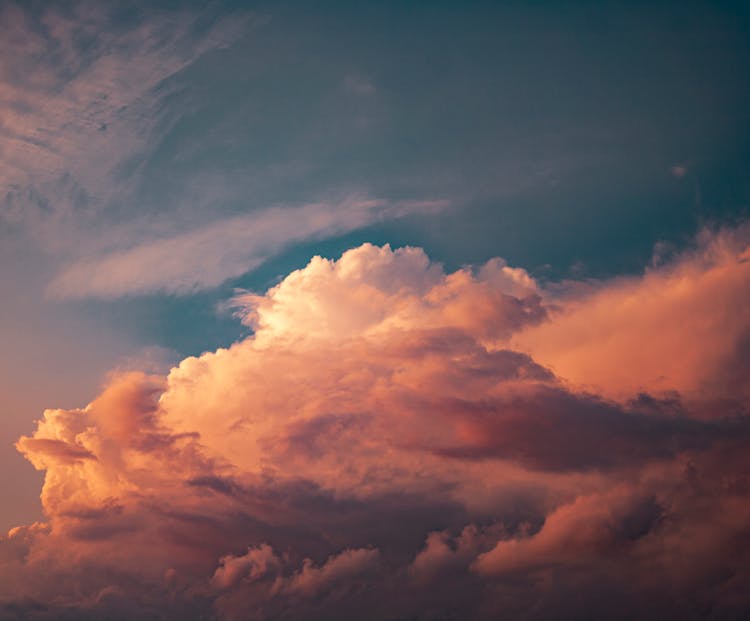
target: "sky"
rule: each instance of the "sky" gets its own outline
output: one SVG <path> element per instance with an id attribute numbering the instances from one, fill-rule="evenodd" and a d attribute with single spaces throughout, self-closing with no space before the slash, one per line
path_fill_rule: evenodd
<path id="1" fill-rule="evenodd" d="M 73 619 L 366 620 L 739 619 L 750 615 L 750 20 L 742 2 L 435 2 L 0 1 L 0 460 L 0 621 Z"/>

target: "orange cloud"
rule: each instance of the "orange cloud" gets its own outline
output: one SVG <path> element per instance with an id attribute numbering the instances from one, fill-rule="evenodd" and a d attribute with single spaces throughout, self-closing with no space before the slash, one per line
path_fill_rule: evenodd
<path id="1" fill-rule="evenodd" d="M 513 344 L 573 383 L 617 398 L 630 396 L 640 391 L 651 392 L 678 391 L 685 396 L 698 397 L 723 395 L 748 396 L 747 359 L 750 348 L 750 315 L 742 310 L 750 306 L 750 227 L 744 225 L 737 229 L 702 234 L 695 249 L 682 255 L 669 264 L 646 271 L 643 276 L 623 278 L 594 285 L 590 293 L 556 300 L 557 309 L 547 322 L 530 328 L 515 336 Z"/>
<path id="2" fill-rule="evenodd" d="M 501 610 L 515 617 L 554 607 L 579 589 L 637 607 L 650 589 L 660 588 L 671 597 L 653 605 L 663 618 L 679 616 L 674 604 L 693 592 L 730 611 L 747 604 L 728 581 L 748 558 L 747 546 L 730 544 L 746 540 L 750 497 L 746 455 L 750 439 L 747 414 L 728 407 L 705 417 L 701 395 L 735 404 L 738 393 L 720 372 L 741 346 L 745 319 L 731 309 L 746 294 L 746 259 L 737 230 L 704 240 L 700 250 L 641 277 L 601 283 L 593 293 L 563 298 L 539 286 L 527 273 L 495 259 L 478 270 L 462 269 L 448 275 L 419 249 L 360 246 L 335 261 L 316 258 L 263 295 L 243 293 L 232 302 L 255 334 L 226 349 L 185 359 L 164 378 L 137 373 L 115 375 L 99 397 L 82 410 L 47 410 L 32 436 L 20 439 L 18 447 L 45 476 L 42 498 L 48 524 L 17 529 L 0 542 L 0 600 L 10 606 L 65 606 L 78 618 L 152 613 L 168 618 L 249 618 L 348 619 L 366 608 L 373 618 L 397 618 L 456 609 L 464 619 L 494 618 Z M 582 373 L 610 365 L 614 379 L 595 393 L 601 375 Z M 656 360 L 636 365 L 647 342 Z M 679 318 L 658 334 L 657 326 L 671 311 Z M 649 380 L 661 363 L 670 381 Z M 632 580 L 654 565 L 661 569 L 648 580 Z M 681 329 L 711 341 L 676 339 Z M 575 357 L 568 352 L 571 334 L 581 340 Z M 668 365 L 668 345 L 684 358 Z M 735 517 L 711 517 L 717 506 Z M 699 562 L 702 568 L 687 573 L 683 566 Z"/>

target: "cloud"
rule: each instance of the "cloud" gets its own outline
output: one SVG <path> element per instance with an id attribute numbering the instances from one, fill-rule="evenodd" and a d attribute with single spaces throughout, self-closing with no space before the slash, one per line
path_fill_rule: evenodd
<path id="1" fill-rule="evenodd" d="M 409 213 L 442 208 L 442 202 L 404 202 L 400 203 L 353 197 L 336 203 L 315 203 L 293 208 L 274 207 L 216 222 L 186 233 L 142 243 L 128 249 L 91 257 L 64 268 L 49 284 L 48 293 L 56 298 L 115 298 L 123 296 L 160 292 L 183 295 L 215 287 L 225 281 L 250 271 L 293 242 L 340 235 L 389 217 L 397 217 Z"/>
<path id="2" fill-rule="evenodd" d="M 682 178 L 687 174 L 688 170 L 687 166 L 679 164 L 675 164 L 669 169 L 672 175 L 677 178 Z"/>
<path id="3" fill-rule="evenodd" d="M 491 550 L 477 556 L 474 569 L 483 574 L 498 575 L 536 570 L 552 566 L 563 565 L 569 567 L 588 562 L 595 558 L 614 553 L 646 536 L 657 526 L 663 510 L 651 496 L 642 497 L 630 489 L 616 489 L 610 492 L 578 497 L 571 503 L 558 508 L 548 515 L 540 531 L 530 536 L 502 540 Z"/>
<path id="4" fill-rule="evenodd" d="M 240 581 L 251 582 L 258 580 L 269 574 L 276 574 L 280 568 L 281 562 L 270 547 L 266 543 L 256 548 L 248 548 L 247 554 L 240 556 L 233 556 L 229 555 L 221 558 L 211 581 L 213 586 L 219 589 L 226 589 L 236 586 Z"/>
<path id="5" fill-rule="evenodd" d="M 100 396 L 83 409 L 46 411 L 35 432 L 17 444 L 29 460 L 46 473 L 42 494 L 47 523 L 13 530 L 0 544 L 0 616 L 98 618 L 151 616 L 180 619 L 352 619 L 365 610 L 371 618 L 546 619 L 582 615 L 683 618 L 698 599 L 719 618 L 734 618 L 749 605 L 746 589 L 750 508 L 748 412 L 737 408 L 734 383 L 714 381 L 729 359 L 743 366 L 740 320 L 731 324 L 728 309 L 745 295 L 743 229 L 706 236 L 698 248 L 642 276 L 568 288 L 567 297 L 500 260 L 447 273 L 420 249 L 364 244 L 334 260 L 317 257 L 263 294 L 243 292 L 232 303 L 254 334 L 230 347 L 181 361 L 166 377 L 135 372 L 114 374 Z M 622 364 L 615 321 L 635 346 L 654 340 L 650 312 L 661 317 L 672 290 L 684 304 L 666 305 L 682 319 L 701 309 L 701 326 L 725 325 L 722 340 L 689 343 L 704 362 L 689 393 L 647 393 L 649 367 L 628 399 L 584 389 L 517 344 L 539 330 L 566 330 L 568 313 L 582 313 L 596 334 L 614 334 L 600 343 L 582 337 L 582 346 L 601 364 Z M 712 411 L 695 394 L 710 385 Z M 679 321 L 666 332 L 684 328 L 704 336 L 692 323 Z M 624 298 L 638 300 L 628 315 L 618 309 Z"/>
<path id="6" fill-rule="evenodd" d="M 515 337 L 513 344 L 573 383 L 613 397 L 630 396 L 640 391 L 653 392 L 679 391 L 685 396 L 706 397 L 719 394 L 747 395 L 747 383 L 743 381 L 750 328 L 750 315 L 737 311 L 750 303 L 750 229 L 746 223 L 736 228 L 702 233 L 694 249 L 657 268 L 648 270 L 642 276 L 621 278 L 595 284 L 589 294 L 575 294 L 550 301 L 556 308 L 548 322 L 532 326 Z"/>
<path id="7" fill-rule="evenodd" d="M 94 458 L 93 454 L 85 448 L 56 439 L 40 438 L 23 438 L 19 443 L 18 448 L 23 452 L 35 456 L 35 463 L 41 469 L 45 468 L 51 461 L 58 460 L 69 463 Z"/>
<path id="8" fill-rule="evenodd" d="M 310 597 L 332 588 L 336 585 L 345 582 L 370 570 L 377 562 L 379 554 L 377 550 L 371 549 L 347 549 L 337 555 L 331 555 L 321 567 L 316 567 L 310 559 L 306 559 L 301 570 L 292 575 L 288 581 L 275 586 L 275 590 L 283 594 L 299 594 L 306 597 Z"/>
<path id="9" fill-rule="evenodd" d="M 164 118 L 162 104 L 171 91 L 168 80 L 210 50 L 223 48 L 237 39 L 252 17 L 246 14 L 210 21 L 200 12 L 147 10 L 130 21 L 111 7 L 84 1 L 31 9 L 16 3 L 4 3 L 0 15 L 0 53 L 5 61 L 0 72 L 0 148 L 4 163 L 0 176 L 4 197 L 0 213 L 2 224 L 21 225 L 42 238 L 48 247 L 60 245 L 60 228 L 73 222 L 79 226 L 89 222 L 117 198 L 128 194 L 117 175 L 135 157 L 145 160 L 160 133 Z"/>
<path id="10" fill-rule="evenodd" d="M 445 277 L 439 265 L 431 264 L 423 249 L 407 247 L 393 251 L 388 244 L 379 249 L 369 243 L 345 252 L 337 262 L 315 256 L 305 269 L 295 271 L 263 296 L 248 294 L 236 296 L 233 302 L 243 320 L 257 331 L 256 341 L 313 339 L 340 340 L 363 334 L 372 336 L 410 329 L 417 325 L 423 329 L 452 327 L 464 329 L 483 337 L 506 335 L 523 325 L 541 321 L 546 314 L 535 281 L 522 269 L 508 267 L 502 260 L 492 259 L 475 274 L 465 268 Z"/>
<path id="11" fill-rule="evenodd" d="M 222 617 L 230 620 L 251 617 L 264 618 L 283 615 L 285 611 L 294 610 L 294 614 L 315 615 L 322 609 L 338 605 L 342 600 L 362 592 L 375 576 L 378 569 L 379 553 L 377 549 L 346 549 L 337 554 L 332 554 L 318 566 L 309 558 L 304 559 L 300 568 L 289 571 L 288 563 L 279 558 L 269 546 L 264 544 L 257 548 L 250 548 L 247 554 L 240 557 L 224 557 L 212 580 L 213 586 L 222 590 L 214 606 Z M 287 575 L 282 574 L 286 568 Z"/>
<path id="12" fill-rule="evenodd" d="M 0 237 L 17 239 L 42 261 L 51 259 L 48 293 L 55 299 L 112 298 L 161 292 L 183 295 L 211 288 L 249 271 L 292 243 L 344 234 L 386 219 L 443 209 L 443 200 L 384 200 L 356 197 L 297 206 L 256 207 L 281 203 L 270 187 L 290 186 L 289 177 L 297 169 L 309 170 L 310 163 L 296 160 L 260 166 L 251 156 L 229 167 L 214 163 L 238 140 L 234 103 L 221 111 L 216 127 L 193 122 L 217 101 L 214 81 L 204 82 L 221 51 L 234 46 L 234 52 L 221 52 L 243 65 L 220 75 L 219 86 L 235 88 L 235 73 L 251 71 L 242 45 L 268 20 L 256 12 L 219 6 L 157 8 L 145 6 L 129 11 L 81 0 L 61 5 L 50 5 L 31 10 L 19 4 L 5 3 L 0 11 L 0 52 L 6 61 L 0 71 L 0 152 L 5 156 L 0 178 Z M 373 86 L 363 77 L 345 80 L 347 92 L 366 95 Z M 316 193 L 322 197 L 332 194 L 329 186 Z M 262 74 L 253 75 L 264 90 Z M 258 124 L 265 128 L 270 120 L 264 117 Z M 212 164 L 203 161 L 210 154 Z"/>
<path id="13" fill-rule="evenodd" d="M 423 549 L 419 551 L 408 569 L 411 578 L 418 582 L 428 584 L 435 581 L 440 574 L 450 573 L 456 575 L 466 571 L 469 566 L 482 552 L 486 552 L 493 548 L 498 540 L 507 535 L 502 526 L 503 525 L 481 529 L 471 523 L 463 528 L 458 536 L 453 537 L 449 531 L 436 531 L 428 534 Z"/>
<path id="14" fill-rule="evenodd" d="M 376 93 L 377 88 L 373 82 L 365 76 L 353 74 L 349 74 L 345 76 L 342 85 L 344 91 L 352 95 L 359 97 L 365 97 L 370 96 Z"/>

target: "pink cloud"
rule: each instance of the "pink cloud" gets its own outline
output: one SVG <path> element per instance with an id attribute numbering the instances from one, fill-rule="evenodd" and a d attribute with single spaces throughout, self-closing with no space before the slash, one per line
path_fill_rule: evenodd
<path id="1" fill-rule="evenodd" d="M 719 610 L 734 611 L 749 603 L 736 589 L 746 573 L 750 482 L 746 473 L 750 428 L 745 411 L 736 409 L 735 383 L 717 380 L 732 359 L 740 366 L 745 319 L 735 312 L 746 293 L 746 254 L 740 230 L 705 239 L 699 249 L 638 278 L 619 279 L 562 299 L 539 285 L 525 272 L 495 259 L 479 269 L 446 273 L 419 249 L 360 246 L 334 261 L 318 257 L 262 295 L 243 293 L 233 302 L 255 334 L 225 349 L 185 359 L 164 377 L 134 372 L 113 375 L 103 393 L 83 409 L 47 410 L 32 436 L 19 439 L 19 449 L 46 475 L 42 495 L 47 523 L 16 529 L 0 541 L 0 601 L 27 611 L 37 604 L 57 613 L 62 605 L 78 618 L 157 612 L 164 618 L 247 618 L 350 619 L 363 609 L 377 619 L 448 616 L 472 619 L 577 613 L 575 592 L 591 594 L 592 601 L 623 602 L 637 617 L 654 589 L 666 595 L 652 604 L 662 618 L 680 618 L 679 603 L 697 594 Z M 613 383 L 594 393 L 598 380 L 597 365 L 612 369 Z M 657 366 L 666 369 L 670 382 L 648 380 Z M 638 364 L 641 348 L 657 359 Z M 566 358 L 574 335 L 581 348 Z"/>
<path id="2" fill-rule="evenodd" d="M 214 588 L 223 589 L 234 587 L 241 582 L 250 582 L 258 580 L 270 574 L 275 575 L 281 567 L 281 561 L 274 553 L 271 547 L 265 543 L 256 548 L 248 548 L 247 553 L 241 556 L 233 556 L 229 555 L 221 558 L 219 567 L 215 571 L 211 581 Z"/>
<path id="3" fill-rule="evenodd" d="M 750 333 L 750 316 L 740 311 L 750 303 L 750 228 L 745 224 L 736 229 L 703 234 L 698 240 L 696 248 L 655 269 L 647 270 L 642 276 L 616 279 L 601 283 L 589 294 L 555 300 L 556 310 L 549 321 L 532 327 L 516 336 L 512 345 L 526 351 L 569 381 L 613 397 L 623 397 L 639 392 L 662 392 L 675 390 L 687 396 L 704 397 L 728 392 L 747 395 L 747 383 L 741 380 L 745 370 L 740 359 L 747 356 L 747 340 Z"/>
<path id="4" fill-rule="evenodd" d="M 500 540 L 493 549 L 478 556 L 474 568 L 482 574 L 495 575 L 509 574 L 560 565 L 570 567 L 613 554 L 645 537 L 657 526 L 663 510 L 653 498 L 625 486 L 608 492 L 578 497 L 570 504 L 562 505 L 546 516 L 544 524 L 538 532 L 530 536 Z"/>
<path id="5" fill-rule="evenodd" d="M 376 565 L 379 554 L 376 549 L 348 549 L 336 555 L 331 555 L 321 566 L 317 566 L 309 559 L 305 559 L 302 569 L 294 574 L 284 583 L 277 583 L 274 587 L 274 591 L 286 594 L 298 594 L 309 597 L 334 587 L 338 584 L 345 582 L 370 570 Z"/>

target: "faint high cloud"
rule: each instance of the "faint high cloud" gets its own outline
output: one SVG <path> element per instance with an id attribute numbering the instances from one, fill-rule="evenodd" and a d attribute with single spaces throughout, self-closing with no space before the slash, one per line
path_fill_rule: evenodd
<path id="1" fill-rule="evenodd" d="M 78 619 L 152 614 L 166 619 L 352 619 L 364 608 L 373 619 L 456 617 L 466 619 L 581 617 L 580 592 L 599 617 L 615 606 L 632 617 L 685 618 L 680 603 L 698 598 L 727 619 L 747 608 L 748 551 L 750 423 L 731 383 L 712 384 L 709 416 L 699 380 L 684 394 L 653 381 L 651 367 L 629 368 L 640 389 L 626 400 L 579 388 L 580 379 L 549 368 L 516 344 L 520 337 L 541 329 L 568 332 L 567 313 L 589 311 L 585 324 L 597 328 L 609 301 L 608 331 L 615 319 L 633 347 L 648 347 L 666 366 L 668 354 L 645 321 L 627 319 L 641 307 L 650 316 L 657 283 L 668 296 L 710 297 L 715 303 L 700 306 L 705 325 L 726 324 L 726 308 L 745 303 L 746 230 L 707 233 L 696 249 L 639 277 L 602 283 L 595 293 L 571 286 L 568 298 L 552 294 L 523 271 L 499 259 L 447 273 L 420 249 L 362 245 L 334 260 L 317 257 L 263 294 L 242 293 L 232 302 L 255 333 L 226 349 L 184 359 L 164 377 L 134 372 L 115 374 L 100 396 L 83 409 L 47 410 L 33 434 L 18 441 L 18 448 L 45 476 L 42 497 L 47 523 L 17 528 L 0 541 L 0 601 L 25 613 L 40 607 L 54 617 L 62 606 Z M 678 320 L 696 339 L 691 348 L 705 351 L 700 377 L 713 378 L 732 359 L 737 373 L 748 372 L 741 331 L 730 326 L 726 339 L 701 341 L 705 334 Z M 606 330 L 601 349 L 581 337 L 592 364 L 627 364 L 628 356 Z M 620 314 L 621 299 L 631 300 L 631 314 Z"/>
<path id="2" fill-rule="evenodd" d="M 686 175 L 688 171 L 688 166 L 681 164 L 674 164 L 670 169 L 670 171 L 674 177 L 678 178 L 682 178 Z"/>
<path id="3" fill-rule="evenodd" d="M 365 76 L 357 74 L 349 74 L 344 79 L 342 84 L 344 91 L 352 95 L 364 97 L 372 95 L 376 93 L 377 89 L 374 83 L 370 79 Z"/>
<path id="4" fill-rule="evenodd" d="M 267 259 L 294 242 L 340 235 L 385 219 L 416 213 L 432 212 L 445 206 L 442 201 L 395 202 L 354 197 L 338 202 L 313 203 L 293 208 L 274 207 L 219 221 L 190 232 L 142 243 L 131 248 L 91 257 L 66 267 L 49 283 L 48 294 L 58 298 L 109 298 L 158 292 L 184 295 L 215 287 L 225 281 L 253 270 Z"/>
<path id="5" fill-rule="evenodd" d="M 159 128 L 164 122 L 163 101 L 172 92 L 167 80 L 209 51 L 225 47 L 237 39 L 251 21 L 248 14 L 212 21 L 199 11 L 165 11 L 147 9 L 133 20 L 108 6 L 84 1 L 63 4 L 53 4 L 32 9 L 16 3 L 4 3 L 0 11 L 0 126 L 0 151 L 3 157 L 0 185 L 5 196 L 0 206 L 0 223 L 19 224 L 44 237 L 46 243 L 55 243 L 54 235 L 46 231 L 50 218 L 58 226 L 74 217 L 86 220 L 107 207 L 111 201 L 129 191 L 117 177 L 139 159 L 143 162 L 161 132 Z"/>

